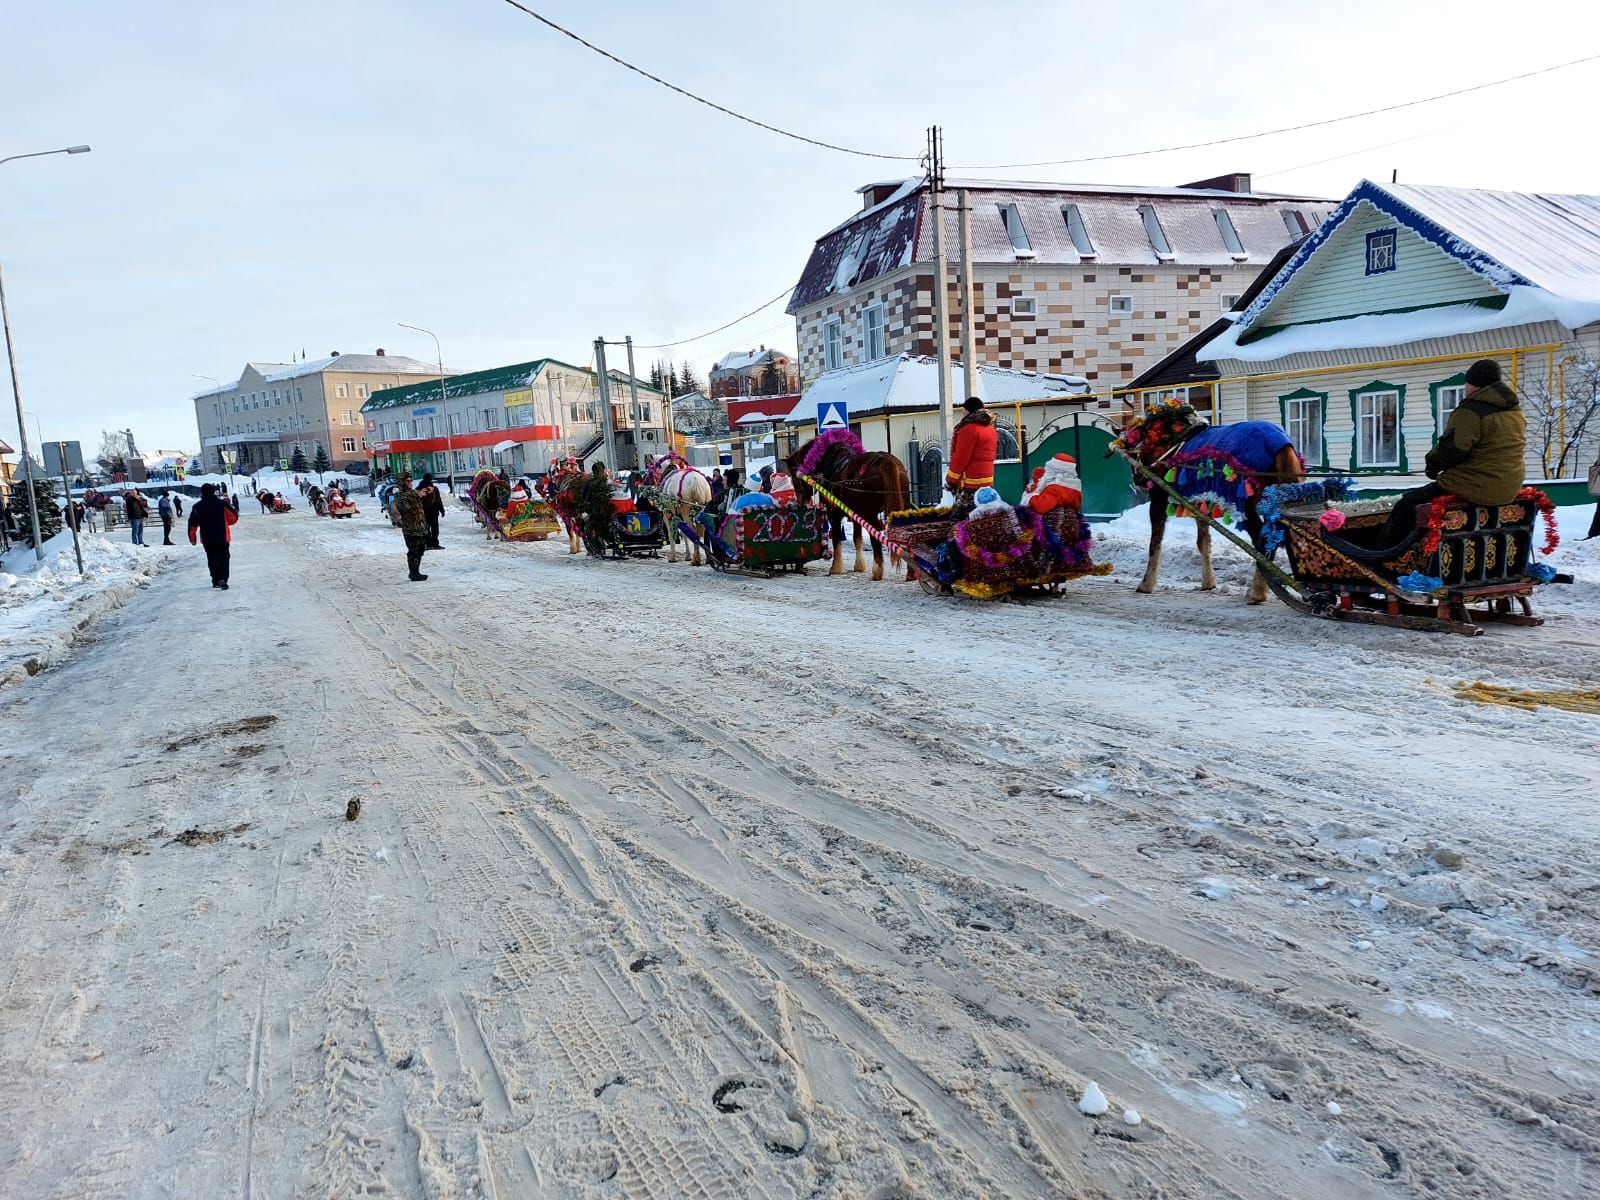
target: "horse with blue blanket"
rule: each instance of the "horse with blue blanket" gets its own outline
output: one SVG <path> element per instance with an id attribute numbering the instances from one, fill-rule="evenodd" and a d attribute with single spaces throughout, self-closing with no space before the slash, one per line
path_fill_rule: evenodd
<path id="1" fill-rule="evenodd" d="M 1197 511 L 1229 525 L 1240 524 L 1258 550 L 1265 552 L 1257 506 L 1263 488 L 1272 484 L 1300 482 L 1304 477 L 1303 461 L 1283 429 L 1267 421 L 1248 421 L 1211 428 L 1188 404 L 1174 400 L 1161 403 L 1126 425 L 1118 442 L 1148 470 L 1159 475 L 1182 499 L 1181 504 L 1149 483 L 1151 535 L 1146 573 L 1136 590 L 1147 595 L 1155 590 L 1167 517 L 1188 516 Z M 1197 544 L 1202 566 L 1202 590 L 1217 586 L 1212 564 L 1210 526 L 1197 520 Z M 1248 603 L 1259 604 L 1267 599 L 1266 579 L 1258 567 L 1247 595 Z"/>

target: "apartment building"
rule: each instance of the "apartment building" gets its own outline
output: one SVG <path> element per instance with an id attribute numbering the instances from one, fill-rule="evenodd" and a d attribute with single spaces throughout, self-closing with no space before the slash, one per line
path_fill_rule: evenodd
<path id="1" fill-rule="evenodd" d="M 193 396 L 204 467 L 210 473 L 224 470 L 224 450 L 233 452 L 237 470 L 246 471 L 292 457 L 297 448 L 311 460 L 320 445 L 337 471 L 368 460 L 361 408 L 373 392 L 405 383 L 440 379 L 438 366 L 403 356 L 390 355 L 380 348 L 372 354 L 342 354 L 336 351 L 324 358 L 288 363 L 247 362 L 237 381 Z"/>
<path id="2" fill-rule="evenodd" d="M 949 180 L 945 216 L 951 356 L 960 358 L 962 305 L 957 204 L 963 194 L 971 209 L 975 354 L 980 364 L 1086 378 L 1098 391 L 1120 387 L 1227 311 L 1281 247 L 1314 233 L 1334 205 L 1315 198 L 1253 192 L 1248 174 L 1232 174 L 1174 188 Z M 928 356 L 936 354 L 932 213 L 925 179 L 865 184 L 862 210 L 818 239 L 786 310 L 795 317 L 801 375 L 807 384 L 826 371 L 901 354 Z"/>

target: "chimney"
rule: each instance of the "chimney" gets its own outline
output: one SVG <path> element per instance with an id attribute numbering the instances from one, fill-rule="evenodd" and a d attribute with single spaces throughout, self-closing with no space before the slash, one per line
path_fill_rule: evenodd
<path id="1" fill-rule="evenodd" d="M 1243 172 L 1235 172 L 1179 185 L 1183 189 L 1222 191 L 1240 194 L 1250 194 L 1252 189 L 1251 174 Z"/>
<path id="2" fill-rule="evenodd" d="M 381 357 L 385 357 L 385 350 L 381 347 L 376 349 L 376 356 Z"/>
<path id="3" fill-rule="evenodd" d="M 335 358 L 340 357 L 340 352 L 334 349 L 329 356 Z"/>
<path id="4" fill-rule="evenodd" d="M 902 186 L 900 182 L 888 182 L 867 185 L 857 190 L 863 195 L 863 211 L 871 208 L 883 202 Z"/>

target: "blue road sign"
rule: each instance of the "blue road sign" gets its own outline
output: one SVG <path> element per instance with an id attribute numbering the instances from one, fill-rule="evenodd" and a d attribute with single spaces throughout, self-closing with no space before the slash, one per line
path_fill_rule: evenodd
<path id="1" fill-rule="evenodd" d="M 848 428 L 848 421 L 846 401 L 841 400 L 817 402 L 817 427 L 819 431 L 830 428 Z"/>

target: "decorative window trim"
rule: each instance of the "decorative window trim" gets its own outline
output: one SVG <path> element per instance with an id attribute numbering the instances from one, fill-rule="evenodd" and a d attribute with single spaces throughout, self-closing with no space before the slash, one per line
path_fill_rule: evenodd
<path id="1" fill-rule="evenodd" d="M 1037 316 L 1037 303 L 1035 297 L 1012 297 L 1010 310 L 1013 317 L 1027 317 L 1031 318 Z"/>
<path id="2" fill-rule="evenodd" d="M 1432 415 L 1435 441 L 1442 436 L 1449 415 L 1442 413 L 1442 392 L 1447 389 L 1458 388 L 1465 389 L 1466 383 L 1465 373 L 1460 373 L 1429 385 L 1430 407 Z M 1463 394 L 1456 407 L 1466 399 L 1463 389 Z"/>
<path id="3" fill-rule="evenodd" d="M 1114 314 L 1130 316 L 1134 313 L 1133 297 L 1128 294 L 1110 294 L 1108 298 L 1108 311 Z"/>
<path id="4" fill-rule="evenodd" d="M 1290 402 L 1315 399 L 1320 404 L 1320 439 L 1321 447 L 1320 462 L 1306 464 L 1325 469 L 1329 468 L 1327 426 L 1327 409 L 1328 393 L 1306 388 L 1302 388 L 1279 397 L 1280 423 L 1287 433 L 1290 427 L 1288 412 Z M 1296 443 L 1296 450 L 1304 456 L 1304 448 Z"/>
<path id="5" fill-rule="evenodd" d="M 335 392 L 337 398 L 347 398 L 348 392 L 347 385 L 342 383 L 336 385 Z"/>
<path id="6" fill-rule="evenodd" d="M 1405 434 L 1405 407 L 1406 385 L 1377 380 L 1365 385 L 1348 391 L 1352 423 L 1352 436 L 1349 463 L 1350 472 L 1381 473 L 1409 473 L 1409 466 Z M 1360 446 L 1360 401 L 1365 396 L 1380 393 L 1395 393 L 1397 397 L 1396 431 L 1398 463 L 1393 465 L 1364 465 L 1359 462 Z"/>
<path id="7" fill-rule="evenodd" d="M 1393 272 L 1397 266 L 1398 232 L 1397 227 L 1391 226 L 1386 228 L 1371 230 L 1365 236 L 1365 276 L 1371 276 Z M 1387 265 L 1374 266 L 1374 250 L 1381 247 L 1381 239 L 1388 239 L 1387 254 Z"/>

